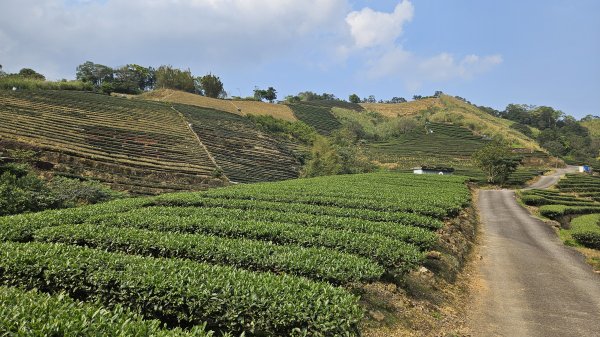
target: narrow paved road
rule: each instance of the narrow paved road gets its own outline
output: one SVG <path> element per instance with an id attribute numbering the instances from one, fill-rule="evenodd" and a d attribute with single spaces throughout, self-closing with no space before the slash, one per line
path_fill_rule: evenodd
<path id="1" fill-rule="evenodd" d="M 600 337 L 600 276 L 595 274 L 579 253 L 563 245 L 550 226 L 531 216 L 527 210 L 517 204 L 513 190 L 486 190 L 479 193 L 479 207 L 482 223 L 483 238 L 481 249 L 481 259 L 478 268 L 480 282 L 469 319 L 473 336 L 539 337 L 572 336 Z M 547 178 L 543 178 L 534 185 L 538 188 L 548 188 L 566 171 L 562 170 Z"/>

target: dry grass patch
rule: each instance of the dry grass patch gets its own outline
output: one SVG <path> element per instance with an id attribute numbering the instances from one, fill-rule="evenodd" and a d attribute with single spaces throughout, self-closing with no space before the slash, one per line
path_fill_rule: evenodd
<path id="1" fill-rule="evenodd" d="M 291 110 L 288 106 L 281 104 L 273 104 L 255 101 L 230 100 L 216 99 L 180 91 L 168 89 L 161 89 L 140 95 L 143 99 L 184 104 L 213 109 L 240 115 L 269 115 L 273 117 L 290 121 L 295 121 L 296 119 Z"/>
<path id="2" fill-rule="evenodd" d="M 374 111 L 384 116 L 394 118 L 394 117 L 415 115 L 421 112 L 437 108 L 443 108 L 444 106 L 439 98 L 428 98 L 404 103 L 389 104 L 385 103 L 361 103 L 360 105 L 365 109 L 369 111 Z"/>

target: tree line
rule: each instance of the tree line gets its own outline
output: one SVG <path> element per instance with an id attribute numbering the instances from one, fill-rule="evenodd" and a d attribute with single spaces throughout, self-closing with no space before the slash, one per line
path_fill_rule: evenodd
<path id="1" fill-rule="evenodd" d="M 597 157 L 600 147 L 600 143 L 592 138 L 588 129 L 581 124 L 572 116 L 568 115 L 561 111 L 548 106 L 538 106 L 523 104 L 510 104 L 502 111 L 487 107 L 479 106 L 480 109 L 492 115 L 516 122 L 510 127 L 534 139 L 551 154 L 565 159 L 569 162 L 578 163 L 593 161 Z M 593 119 L 596 116 L 586 116 L 583 120 Z"/>
<path id="2" fill-rule="evenodd" d="M 108 66 L 88 61 L 76 67 L 76 76 L 77 80 L 87 83 L 91 83 L 96 90 L 106 93 L 138 94 L 145 91 L 156 89 L 173 89 L 202 95 L 215 98 L 221 97 L 225 97 L 227 94 L 223 88 L 223 84 L 219 77 L 210 73 L 203 76 L 194 76 L 189 69 L 184 70 L 173 67 L 169 65 L 163 65 L 157 68 L 140 66 L 136 64 L 129 64 L 116 68 L 112 68 Z"/>

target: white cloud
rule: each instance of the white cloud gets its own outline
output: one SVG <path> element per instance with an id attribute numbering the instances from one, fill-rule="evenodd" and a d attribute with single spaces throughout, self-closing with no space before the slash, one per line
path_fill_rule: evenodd
<path id="1" fill-rule="evenodd" d="M 338 39 L 348 7 L 347 0 L 119 0 L 90 0 L 9 0 L 3 3 L 0 13 L 0 36 L 4 45 L 0 50 L 0 62 L 14 68 L 39 65 L 43 68 L 49 68 L 52 63 L 69 63 L 70 74 L 74 72 L 74 67 L 88 59 L 93 61 L 116 66 L 126 62 L 133 62 L 151 65 L 171 63 L 177 66 L 208 67 L 213 64 L 236 66 L 260 65 L 263 61 L 274 59 L 282 55 L 288 55 L 309 45 L 325 50 L 327 45 L 340 44 L 327 39 Z M 325 38 L 318 35 L 325 32 Z"/>
<path id="2" fill-rule="evenodd" d="M 503 61 L 501 55 L 493 55 L 482 57 L 472 54 L 464 57 L 458 61 L 452 54 L 446 53 L 442 53 L 429 57 L 420 57 L 398 46 L 379 55 L 370 62 L 366 71 L 367 76 L 373 80 L 389 77 L 394 77 L 403 80 L 408 89 L 412 91 L 418 90 L 423 82 L 442 82 L 457 79 L 462 79 L 467 80 L 488 71 Z"/>
<path id="3" fill-rule="evenodd" d="M 404 24 L 412 19 L 414 11 L 414 7 L 410 1 L 404 0 L 395 7 L 394 12 L 388 13 L 375 11 L 368 7 L 361 10 L 352 12 L 347 15 L 346 20 L 353 38 L 355 47 L 360 48 L 366 48 L 393 44 L 402 33 Z"/>
<path id="4" fill-rule="evenodd" d="M 404 48 L 398 41 L 404 30 L 404 25 L 410 22 L 413 18 L 415 10 L 410 0 L 401 0 L 391 13 L 374 11 L 371 7 L 349 13 L 345 19 L 353 41 L 352 46 L 344 45 L 339 48 L 347 56 L 367 57 L 368 61 L 363 71 L 370 80 L 378 80 L 384 78 L 396 78 L 404 82 L 407 88 L 412 91 L 417 90 L 423 82 L 442 82 L 457 79 L 470 79 L 491 69 L 502 62 L 502 57 L 498 55 L 486 56 L 482 57 L 474 54 L 468 55 L 458 61 L 452 54 L 445 52 L 432 56 L 420 56 Z"/>

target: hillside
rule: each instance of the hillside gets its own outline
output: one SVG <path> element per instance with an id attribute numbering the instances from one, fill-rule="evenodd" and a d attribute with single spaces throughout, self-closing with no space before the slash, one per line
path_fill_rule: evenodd
<path id="1" fill-rule="evenodd" d="M 593 140 L 599 143 L 600 143 L 600 119 L 594 119 L 590 120 L 581 122 L 582 125 L 587 128 Z M 598 157 L 600 160 L 600 154 L 599 152 Z"/>
<path id="2" fill-rule="evenodd" d="M 137 97 L 142 99 L 191 105 L 218 110 L 240 115 L 269 115 L 273 117 L 290 121 L 297 120 L 290 109 L 286 105 L 278 104 L 272 104 L 256 101 L 230 100 L 216 99 L 180 91 L 168 89 L 159 89 L 143 94 Z"/>
<path id="3" fill-rule="evenodd" d="M 187 120 L 183 113 L 173 108 L 170 104 L 133 99 L 120 98 L 90 93 L 66 91 L 0 91 L 0 143 L 3 149 L 17 148 L 38 150 L 38 161 L 41 166 L 55 174 L 84 179 L 95 179 L 109 184 L 117 189 L 139 194 L 153 194 L 183 190 L 194 190 L 223 185 L 228 173 L 242 181 L 270 180 L 297 177 L 297 164 L 291 153 L 279 146 L 275 140 L 256 130 L 246 131 L 243 135 L 245 144 L 241 147 L 234 147 L 229 141 L 237 126 L 239 130 L 252 128 L 244 118 L 229 113 L 212 110 L 206 120 L 191 117 L 197 108 L 188 105 L 186 115 L 193 120 Z M 224 145 L 230 153 L 235 152 L 240 155 L 229 158 L 218 149 Z M 243 178 L 232 172 L 236 169 L 246 171 L 252 178 Z M 285 165 L 265 165 L 276 160 Z M 225 175 L 215 179 L 219 170 L 224 170 Z M 215 120 L 228 120 L 226 124 L 209 122 Z"/>
<path id="4" fill-rule="evenodd" d="M 523 148 L 534 150 L 541 150 L 538 144 L 532 139 L 509 127 L 515 122 L 492 116 L 482 111 L 476 107 L 453 97 L 444 95 L 438 98 L 427 98 L 403 103 L 391 104 L 371 103 L 361 104 L 365 109 L 378 112 L 385 116 L 391 117 L 402 116 L 425 116 L 430 122 L 449 123 L 467 128 L 479 136 L 485 136 L 490 137 L 499 136 L 511 142 L 514 147 Z"/>
<path id="5" fill-rule="evenodd" d="M 376 336 L 388 330 L 417 330 L 420 335 L 446 327 L 453 314 L 440 311 L 456 295 L 446 286 L 458 273 L 473 239 L 473 223 L 466 219 L 471 197 L 463 177 L 418 176 L 393 173 L 375 173 L 292 180 L 282 182 L 241 185 L 201 192 L 165 194 L 157 197 L 129 199 L 74 209 L 0 217 L 0 304 L 7 287 L 12 287 L 16 299 L 47 296 L 54 302 L 66 297 L 81 305 L 85 302 L 109 309 L 118 304 L 149 319 L 156 319 L 170 328 L 196 328 L 251 336 Z M 72 316 L 46 310 L 55 324 L 68 326 L 74 322 L 85 321 L 89 310 Z M 38 321 L 27 311 L 11 318 L 17 325 L 32 326 Z M 37 313 L 44 304 L 30 303 L 29 307 Z M 420 327 L 409 324 L 417 313 Z M 121 322 L 130 313 L 122 311 L 119 316 Z M 436 300 L 419 298 L 425 292 Z M 422 268 L 431 276 L 423 280 Z M 25 292 L 37 288 L 37 294 Z M 143 325 L 137 318 L 132 324 Z"/>

